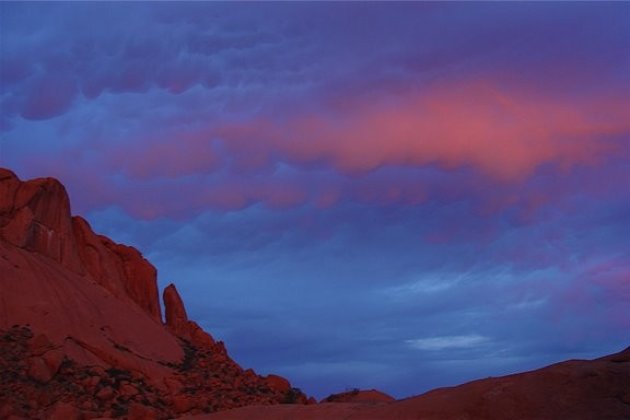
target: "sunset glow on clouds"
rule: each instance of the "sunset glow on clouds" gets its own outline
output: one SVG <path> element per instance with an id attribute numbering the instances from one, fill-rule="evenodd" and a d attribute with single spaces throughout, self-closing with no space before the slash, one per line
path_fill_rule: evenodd
<path id="1" fill-rule="evenodd" d="M 220 132 L 220 138 L 226 138 L 228 147 L 246 150 L 269 147 L 264 153 L 270 155 L 275 152 L 289 161 L 298 163 L 325 160 L 336 169 L 349 172 L 368 171 L 392 165 L 417 166 L 438 163 L 446 169 L 469 165 L 501 180 L 522 179 L 531 174 L 541 164 L 554 163 L 566 168 L 579 163 L 591 163 L 604 153 L 614 151 L 616 145 L 605 137 L 626 133 L 630 128 L 630 109 L 620 101 L 579 105 L 544 97 L 528 98 L 524 95 L 505 93 L 487 86 L 454 86 L 445 91 L 429 92 L 395 103 L 348 104 L 333 116 L 303 115 L 293 120 L 271 123 L 266 121 L 240 122 Z"/>
<path id="2" fill-rule="evenodd" d="M 626 4 L 554 3 L 467 4 L 451 3 L 240 4 L 192 3 L 184 4 L 2 4 L 0 163 L 23 177 L 56 176 L 67 186 L 76 212 L 85 215 L 98 231 L 139 248 L 158 267 L 161 285 L 175 280 L 194 319 L 225 342 L 236 360 L 259 371 L 283 373 L 307 392 L 320 396 L 349 387 L 376 387 L 400 396 L 477 377 L 505 373 L 571 357 L 593 357 L 628 345 L 630 198 L 630 7 Z"/>

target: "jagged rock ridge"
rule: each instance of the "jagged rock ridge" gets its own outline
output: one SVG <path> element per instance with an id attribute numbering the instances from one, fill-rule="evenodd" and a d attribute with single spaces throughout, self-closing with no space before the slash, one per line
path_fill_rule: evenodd
<path id="1" fill-rule="evenodd" d="M 11 171 L 0 168 L 0 332 L 2 336 L 0 396 L 0 419 L 12 415 L 27 417 L 91 418 L 105 416 L 137 418 L 165 418 L 184 413 L 210 412 L 253 403 L 272 404 L 288 401 L 306 402 L 306 396 L 282 382 L 280 387 L 275 376 L 262 377 L 249 370 L 244 370 L 229 357 L 222 342 L 217 342 L 194 322 L 188 320 L 183 303 L 173 284 L 164 291 L 166 323 L 162 322 L 155 268 L 134 248 L 118 244 L 103 236 L 95 234 L 85 219 L 71 215 L 70 204 L 65 188 L 56 179 L 44 178 L 23 182 Z"/>

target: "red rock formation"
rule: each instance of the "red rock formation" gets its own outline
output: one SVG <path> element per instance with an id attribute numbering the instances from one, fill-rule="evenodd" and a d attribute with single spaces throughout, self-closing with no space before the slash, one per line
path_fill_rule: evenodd
<path id="1" fill-rule="evenodd" d="M 169 284 L 164 290 L 163 295 L 163 299 L 165 307 L 165 314 L 166 326 L 177 335 L 184 335 L 188 334 L 188 319 L 183 302 L 174 284 Z"/>
<path id="2" fill-rule="evenodd" d="M 36 252 L 51 258 L 60 263 L 65 267 L 77 272 L 81 272 L 81 264 L 77 254 L 76 245 L 72 231 L 69 200 L 64 187 L 57 180 L 50 178 L 42 178 L 23 183 L 18 180 L 14 173 L 5 169 L 0 169 L 0 234 L 5 240 L 18 247 Z"/>
<path id="3" fill-rule="evenodd" d="M 287 379 L 280 376 L 271 374 L 266 377 L 267 384 L 273 389 L 278 390 L 282 392 L 286 392 L 290 390 L 291 386 Z"/>
<path id="4" fill-rule="evenodd" d="M 165 310 L 166 326 L 176 335 L 192 342 L 197 345 L 202 347 L 207 346 L 213 346 L 215 342 L 211 335 L 205 332 L 196 322 L 188 320 L 185 308 L 182 300 L 174 284 L 171 284 L 164 289 L 163 296 Z"/>
<path id="5" fill-rule="evenodd" d="M 48 178 L 22 182 L 11 171 L 0 169 L 0 404 L 0 417 L 63 418 L 127 417 L 132 419 L 173 417 L 178 414 L 207 412 L 250 404 L 276 404 L 287 400 L 287 393 L 269 386 L 266 379 L 243 369 L 228 356 L 223 343 L 216 342 L 193 321 L 188 320 L 184 306 L 174 286 L 167 288 L 164 295 L 167 323 L 162 324 L 155 269 L 138 251 L 95 234 L 83 218 L 71 217 L 68 197 L 64 188 L 58 181 Z M 291 388 L 291 397 L 306 398 Z"/>
<path id="6" fill-rule="evenodd" d="M 119 298 L 129 298 L 138 305 L 156 321 L 161 323 L 161 316 L 156 279 L 157 273 L 154 267 L 134 248 L 117 244 L 103 236 L 94 234 L 87 221 L 81 217 L 75 216 L 72 220 L 73 231 L 77 242 L 77 251 L 85 268 L 92 278 Z"/>
<path id="7" fill-rule="evenodd" d="M 183 353 L 175 338 L 162 328 L 154 269 L 136 250 L 131 251 L 93 233 L 87 224 L 79 219 L 71 220 L 69 201 L 65 189 L 58 181 L 48 178 L 22 182 L 10 171 L 2 170 L 0 174 L 0 270 L 0 328 L 7 328 L 15 324 L 30 324 L 36 332 L 45 332 L 52 343 L 80 363 L 114 364 L 145 373 L 157 378 L 166 374 L 166 369 L 158 361 L 178 362 Z M 123 353 L 120 348 L 129 349 Z"/>
<path id="8" fill-rule="evenodd" d="M 87 271 L 98 282 L 118 297 L 131 299 L 150 315 L 157 323 L 161 321 L 155 268 L 133 248 L 116 244 L 104 237 L 94 234 L 86 221 L 80 217 L 71 218 L 69 200 L 65 188 L 57 180 L 50 178 L 41 178 L 22 183 L 11 171 L 0 168 L 0 236 L 12 245 L 49 257 L 74 273 L 83 274 Z"/>
<path id="9" fill-rule="evenodd" d="M 389 395 L 380 391 L 374 389 L 368 390 L 362 390 L 357 389 L 353 390 L 331 395 L 322 400 L 323 403 L 381 403 L 394 401 L 395 399 Z"/>

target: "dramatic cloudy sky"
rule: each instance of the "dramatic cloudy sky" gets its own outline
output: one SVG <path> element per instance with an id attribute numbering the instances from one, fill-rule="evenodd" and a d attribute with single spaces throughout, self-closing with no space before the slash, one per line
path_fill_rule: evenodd
<path id="1" fill-rule="evenodd" d="M 350 387 L 376 387 L 400 397 L 467 380 L 522 370 L 573 357 L 590 358 L 619 350 L 630 342 L 630 3 L 360 3 L 328 4 L 102 3 L 18 4 L 2 2 L 1 11 L 0 163 L 24 178 L 54 175 L 68 187 L 74 212 L 86 216 L 96 230 L 139 249 L 158 267 L 160 286 L 175 282 L 188 306 L 189 315 L 227 345 L 231 355 L 244 366 L 285 375 L 306 392 L 320 397 Z"/>

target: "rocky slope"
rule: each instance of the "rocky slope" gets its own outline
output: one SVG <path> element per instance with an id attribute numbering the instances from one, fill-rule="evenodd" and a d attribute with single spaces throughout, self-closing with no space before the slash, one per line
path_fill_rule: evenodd
<path id="1" fill-rule="evenodd" d="M 358 403 L 345 393 L 335 400 L 346 402 L 320 404 L 313 406 L 303 406 L 245 407 L 205 416 L 195 416 L 195 420 L 232 420 L 254 418 L 260 420 L 297 419 L 373 419 L 471 420 L 475 419 L 492 420 L 555 420 L 559 419 L 576 420 L 619 420 L 630 419 L 630 347 L 620 353 L 591 361 L 579 360 L 567 361 L 529 372 L 475 381 L 455 387 L 437 389 L 419 396 L 397 401 L 386 402 L 366 401 Z"/>
<path id="2" fill-rule="evenodd" d="M 187 318 L 186 310 L 173 284 L 164 291 L 166 322 L 162 321 L 155 268 L 134 248 L 118 244 L 103 236 L 95 234 L 84 219 L 71 215 L 69 199 L 63 186 L 55 179 L 45 178 L 22 182 L 10 170 L 0 169 L 0 380 L 0 419 L 12 416 L 32 418 L 94 418 L 98 417 L 165 418 L 181 415 L 215 411 L 252 404 L 276 404 L 284 402 L 307 402 L 306 397 L 285 379 L 274 375 L 263 377 L 250 370 L 244 370 L 229 357 L 224 346 Z"/>

